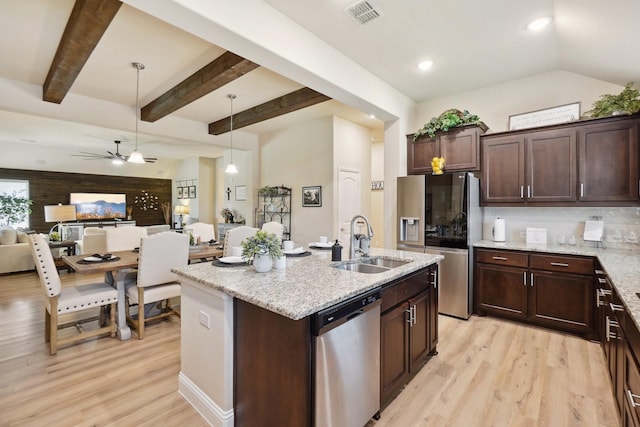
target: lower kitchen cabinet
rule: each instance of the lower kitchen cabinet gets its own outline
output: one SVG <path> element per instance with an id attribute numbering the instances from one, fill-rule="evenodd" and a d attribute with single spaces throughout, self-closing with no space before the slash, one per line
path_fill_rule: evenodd
<path id="1" fill-rule="evenodd" d="M 477 314 L 482 315 L 491 314 L 538 325 L 581 334 L 588 338 L 594 337 L 594 306 L 593 259 L 589 257 L 550 255 L 517 251 L 476 249 L 475 300 L 475 309 Z"/>
<path id="2" fill-rule="evenodd" d="M 422 367 L 430 355 L 435 354 L 437 341 L 437 266 L 431 266 L 392 284 L 382 289 L 381 342 L 381 407 L 383 408 L 401 391 L 404 386 Z"/>

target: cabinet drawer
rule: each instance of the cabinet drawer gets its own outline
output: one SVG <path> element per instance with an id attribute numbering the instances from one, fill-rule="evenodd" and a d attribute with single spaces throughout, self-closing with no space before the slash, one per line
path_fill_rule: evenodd
<path id="1" fill-rule="evenodd" d="M 424 269 L 414 275 L 400 279 L 398 282 L 393 283 L 388 286 L 383 288 L 381 294 L 382 298 L 381 313 L 392 307 L 407 300 L 425 289 L 430 285 L 430 278 L 429 269 Z"/>
<path id="2" fill-rule="evenodd" d="M 477 262 L 484 263 L 522 267 L 528 267 L 528 255 L 524 253 L 504 251 L 478 250 L 476 254 L 477 256 Z"/>
<path id="3" fill-rule="evenodd" d="M 583 257 L 562 256 L 552 255 L 543 255 L 533 254 L 529 256 L 530 264 L 530 268 L 549 271 L 554 271 L 578 274 L 592 275 L 594 270 L 593 258 Z"/>

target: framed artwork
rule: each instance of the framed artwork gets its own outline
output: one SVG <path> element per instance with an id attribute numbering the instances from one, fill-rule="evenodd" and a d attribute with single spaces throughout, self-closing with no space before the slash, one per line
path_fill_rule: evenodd
<path id="1" fill-rule="evenodd" d="M 183 187 L 177 187 L 177 197 L 178 199 L 182 199 L 184 198 Z"/>
<path id="2" fill-rule="evenodd" d="M 188 198 L 192 199 L 196 198 L 196 186 L 194 185 L 188 187 Z"/>
<path id="3" fill-rule="evenodd" d="M 515 130 L 568 122 L 580 119 L 580 102 L 575 102 L 569 104 L 557 106 L 545 109 L 509 116 L 508 125 L 508 130 Z"/>
<path id="4" fill-rule="evenodd" d="M 322 193 L 321 186 L 309 186 L 307 187 L 302 187 L 302 207 L 322 207 Z"/>
<path id="5" fill-rule="evenodd" d="M 236 186 L 235 189 L 235 199 L 238 201 L 242 201 L 246 200 L 246 186 L 242 185 L 243 186 Z"/>

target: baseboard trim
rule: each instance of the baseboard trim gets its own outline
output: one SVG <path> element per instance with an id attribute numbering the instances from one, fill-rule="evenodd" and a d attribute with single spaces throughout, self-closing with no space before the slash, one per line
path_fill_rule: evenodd
<path id="1" fill-rule="evenodd" d="M 194 383 L 180 371 L 179 376 L 179 387 L 178 391 L 211 426 L 220 427 L 234 427 L 234 414 L 233 409 L 226 411 L 222 409 Z"/>

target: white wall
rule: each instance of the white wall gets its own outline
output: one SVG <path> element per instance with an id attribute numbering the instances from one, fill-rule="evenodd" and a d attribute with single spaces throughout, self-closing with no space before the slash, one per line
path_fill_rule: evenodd
<path id="1" fill-rule="evenodd" d="M 453 108 L 461 110 L 467 109 L 472 113 L 478 115 L 489 127 L 491 132 L 507 131 L 508 116 L 575 102 L 581 102 L 581 114 L 590 109 L 592 105 L 603 93 L 618 93 L 624 88 L 620 86 L 566 71 L 558 70 L 532 76 L 446 97 L 426 101 L 419 104 L 418 109 L 417 129 L 409 129 L 407 133 L 412 133 L 429 121 L 433 117 L 439 116 L 443 111 Z"/>
<path id="2" fill-rule="evenodd" d="M 281 185 L 292 188 L 291 227 L 291 237 L 299 246 L 316 241 L 319 235 L 332 236 L 333 188 L 333 160 L 332 156 L 333 132 L 333 119 L 329 117 L 311 121 L 304 124 L 263 135 L 260 141 L 260 149 L 259 186 L 274 186 Z M 322 186 L 322 207 L 302 207 L 302 186 Z"/>
<path id="3" fill-rule="evenodd" d="M 384 190 L 369 190 L 371 199 L 370 217 L 369 218 L 374 231 L 374 237 L 371 243 L 372 247 L 384 247 L 384 232 L 385 228 L 384 221 Z M 384 142 L 376 142 L 371 145 L 371 181 L 384 181 Z"/>
<path id="4" fill-rule="evenodd" d="M 226 174 L 224 171 L 230 161 L 230 150 L 225 151 L 224 157 L 219 159 L 216 166 L 218 170 L 217 175 L 222 178 L 217 187 L 215 200 L 216 200 L 214 212 L 218 222 L 224 222 L 224 218 L 219 213 L 224 207 L 237 212 L 246 220 L 247 225 L 252 226 L 255 200 L 253 194 L 254 193 L 253 182 L 254 178 L 257 174 L 253 163 L 257 153 L 255 152 L 234 149 L 233 158 L 233 163 L 238 167 L 238 173 L 234 175 Z M 237 195 L 237 187 L 246 186 L 246 196 L 245 200 L 238 200 Z M 231 193 L 226 193 L 228 189 Z"/>

